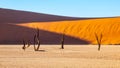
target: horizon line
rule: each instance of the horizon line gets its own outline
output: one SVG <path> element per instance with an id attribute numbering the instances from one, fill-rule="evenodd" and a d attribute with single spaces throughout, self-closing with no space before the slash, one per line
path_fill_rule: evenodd
<path id="1" fill-rule="evenodd" d="M 38 12 L 27 10 L 17 9 L 5 8 L 1 8 L 0 6 L 0 10 L 1 9 L 9 10 L 18 11 L 28 12 L 40 14 L 51 15 L 56 16 L 67 17 L 80 18 L 111 18 L 120 17 L 120 15 L 118 16 L 100 16 L 96 17 L 92 16 L 91 17 L 85 16 L 80 17 L 76 16 L 74 16 L 62 15 L 49 13 Z"/>

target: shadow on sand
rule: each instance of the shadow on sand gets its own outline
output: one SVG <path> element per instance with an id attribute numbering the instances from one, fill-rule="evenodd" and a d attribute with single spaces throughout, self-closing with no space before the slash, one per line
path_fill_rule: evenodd
<path id="1" fill-rule="evenodd" d="M 27 42 L 29 40 L 32 45 L 34 40 L 33 39 L 36 32 L 36 30 L 34 29 L 25 27 L 19 26 L 8 24 L 1 24 L 0 27 L 0 35 L 1 33 L 0 38 L 0 44 L 23 44 L 22 40 L 23 41 L 24 38 Z M 41 44 L 50 44 L 48 45 L 53 44 L 61 44 L 61 39 L 62 35 L 57 33 L 46 31 L 42 30 L 38 31 L 40 32 L 40 40 Z M 87 44 L 91 43 L 85 40 L 81 39 L 80 39 L 66 35 L 65 36 L 65 44 Z"/>
<path id="2" fill-rule="evenodd" d="M 37 50 L 37 52 L 46 52 L 46 50 Z"/>

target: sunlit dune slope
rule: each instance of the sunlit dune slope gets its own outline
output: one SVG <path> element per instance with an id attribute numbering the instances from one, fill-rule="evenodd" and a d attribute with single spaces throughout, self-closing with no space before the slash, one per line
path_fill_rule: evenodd
<path id="1" fill-rule="evenodd" d="M 84 20 L 80 21 L 82 20 L 70 21 L 64 21 L 58 22 L 60 21 L 52 22 L 33 22 L 21 24 L 18 24 L 16 25 L 23 26 L 31 28 L 39 28 L 39 29 L 48 31 L 58 33 L 62 33 L 62 35 L 64 30 L 66 31 L 64 32 L 66 35 L 81 39 L 88 41 L 92 44 L 96 44 L 97 42 L 96 43 L 95 32 L 99 37 L 101 33 L 103 35 L 102 40 L 102 44 L 120 44 L 120 17 L 115 17 L 117 18 L 112 18 L 98 19 Z"/>

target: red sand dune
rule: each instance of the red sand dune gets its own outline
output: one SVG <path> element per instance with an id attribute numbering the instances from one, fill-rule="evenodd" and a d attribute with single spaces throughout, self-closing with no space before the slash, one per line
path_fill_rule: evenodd
<path id="1" fill-rule="evenodd" d="M 35 29 L 25 27 L 19 26 L 8 24 L 0 24 L 0 44 L 22 44 L 23 39 L 27 41 L 29 40 L 32 44 L 33 43 L 34 33 L 35 35 L 36 31 Z M 60 34 L 55 33 L 42 30 L 40 30 L 40 40 L 42 44 L 60 44 L 61 42 L 60 43 L 62 35 Z M 67 36 L 65 36 L 65 44 L 86 44 L 90 43 L 86 41 L 85 40 L 79 39 L 73 37 Z"/>
<path id="2" fill-rule="evenodd" d="M 0 44 L 21 44 L 23 39 L 28 40 L 30 40 L 32 44 L 33 41 L 33 37 L 35 33 L 35 30 L 31 28 L 19 26 L 13 25 L 16 24 L 24 23 L 33 22 L 46 22 L 57 21 L 76 20 L 80 20 L 93 19 L 91 18 L 84 18 L 70 17 L 60 16 L 45 14 L 32 12 L 24 11 L 15 10 L 7 9 L 0 8 Z M 46 44 L 60 44 L 61 36 L 61 34 L 45 31 L 44 30 L 40 30 L 40 35 L 41 43 Z M 87 44 L 90 42 L 80 39 L 69 36 L 65 36 L 66 38 L 66 39 L 65 43 L 68 44 Z M 13 24 L 10 24 L 11 23 Z"/>
<path id="3" fill-rule="evenodd" d="M 46 44 L 60 44 L 61 36 L 62 33 L 63 35 L 63 30 L 66 29 L 65 34 L 65 43 L 68 44 L 96 44 L 95 32 L 96 34 L 97 32 L 98 36 L 102 33 L 103 34 L 102 43 L 103 44 L 120 44 L 120 17 L 106 18 L 80 18 L 70 17 L 58 16 L 45 14 L 30 12 L 14 10 L 6 9 L 1 9 L 0 7 L 0 44 L 21 44 L 23 39 L 28 40 L 30 40 L 32 44 L 33 42 L 33 37 L 35 33 L 35 29 L 38 28 L 40 29 L 40 35 L 41 43 Z"/>
<path id="4" fill-rule="evenodd" d="M 35 22 L 20 24 L 18 25 L 23 26 L 31 28 L 39 28 L 39 29 L 51 32 L 62 34 L 64 29 L 66 29 L 65 35 L 66 34 L 68 36 L 70 36 L 84 40 L 88 41 L 92 44 L 96 44 L 96 40 L 95 35 L 96 32 L 99 37 L 102 32 L 103 37 L 102 40 L 102 44 L 120 44 L 120 17 L 115 17 L 117 18 L 112 18 L 98 19 L 84 20 L 80 21 L 82 20 L 70 21 L 64 21 L 58 22 L 60 21 L 54 22 Z"/>
<path id="5" fill-rule="evenodd" d="M 24 11 L 16 10 L 6 9 L 0 8 L 0 23 L 16 23 L 31 22 L 43 22 L 58 21 L 62 21 L 69 20 L 67 21 L 72 20 L 80 20 L 93 19 L 91 18 L 85 18 L 71 17 L 60 16 L 47 14 L 39 13 Z"/>

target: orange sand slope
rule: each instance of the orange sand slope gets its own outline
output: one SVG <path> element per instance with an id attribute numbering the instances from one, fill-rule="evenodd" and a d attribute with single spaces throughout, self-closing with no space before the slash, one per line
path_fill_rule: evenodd
<path id="1" fill-rule="evenodd" d="M 102 40 L 102 44 L 120 44 L 120 17 L 115 17 L 117 18 L 110 18 L 98 19 L 84 20 L 68 21 L 64 21 L 48 22 L 32 22 L 28 23 L 18 24 L 16 25 L 32 28 L 39 28 L 39 29 L 51 32 L 63 34 L 64 29 L 65 30 L 65 34 L 69 36 L 76 37 L 74 38 L 82 39 L 88 41 L 92 44 L 96 44 L 97 43 L 96 41 L 95 34 L 96 32 L 99 37 L 102 32 L 103 37 Z"/>
<path id="2" fill-rule="evenodd" d="M 63 16 L 55 15 L 40 13 L 25 11 L 18 10 L 8 9 L 0 8 L 0 44 L 22 44 L 22 40 L 25 39 L 27 41 L 29 40 L 32 44 L 33 42 L 33 37 L 35 33 L 36 30 L 31 28 L 19 26 L 14 25 L 17 24 L 26 23 L 33 22 L 45 22 L 60 21 L 64 21 L 79 20 L 83 20 L 94 19 L 92 18 L 85 18 L 71 17 Z M 40 30 L 40 38 L 41 44 L 60 44 L 61 42 L 60 43 L 61 39 L 61 34 L 56 33 L 52 32 L 44 31 L 45 30 Z M 81 39 L 73 38 L 75 37 L 65 36 L 66 37 L 65 44 L 87 44 L 90 42 Z M 13 24 L 10 24 L 11 23 Z"/>

